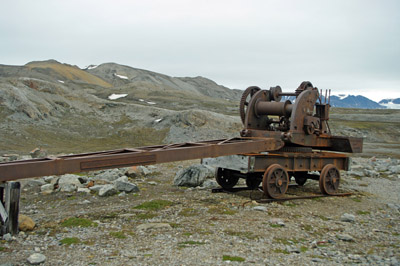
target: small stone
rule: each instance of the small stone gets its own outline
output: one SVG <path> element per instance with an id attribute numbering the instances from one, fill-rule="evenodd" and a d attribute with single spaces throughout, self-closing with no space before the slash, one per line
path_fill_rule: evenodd
<path id="1" fill-rule="evenodd" d="M 268 208 L 264 206 L 257 206 L 253 207 L 253 210 L 260 211 L 264 212 L 268 210 Z"/>
<path id="2" fill-rule="evenodd" d="M 282 219 L 277 218 L 273 218 L 268 221 L 272 224 L 282 226 L 282 227 L 286 225 L 285 224 Z"/>
<path id="3" fill-rule="evenodd" d="M 351 214 L 345 213 L 341 216 L 341 221 L 346 222 L 355 222 L 355 216 Z"/>
<path id="4" fill-rule="evenodd" d="M 117 190 L 113 185 L 109 184 L 108 185 L 104 185 L 99 191 L 99 196 L 103 197 L 107 196 L 111 196 L 117 194 L 118 192 Z"/>
<path id="5" fill-rule="evenodd" d="M 137 167 L 130 167 L 125 173 L 126 176 L 132 178 L 136 178 L 138 176 L 138 172 Z"/>
<path id="6" fill-rule="evenodd" d="M 46 258 L 43 254 L 37 253 L 33 253 L 35 254 L 30 255 L 27 260 L 31 265 L 38 265 L 42 263 L 46 260 Z"/>
<path id="7" fill-rule="evenodd" d="M 117 195 L 120 197 L 122 197 L 126 196 L 126 192 L 124 191 L 121 193 Z"/>
<path id="8" fill-rule="evenodd" d="M 40 252 L 40 248 L 39 247 L 35 247 L 34 250 L 36 252 Z"/>
<path id="9" fill-rule="evenodd" d="M 35 222 L 29 217 L 25 215 L 21 214 L 19 214 L 18 219 L 19 230 L 24 231 L 29 231 L 33 230 L 35 226 Z"/>
<path id="10" fill-rule="evenodd" d="M 46 184 L 41 186 L 41 191 L 43 194 L 47 194 L 52 193 L 54 189 L 54 185 L 50 184 Z"/>
<path id="11" fill-rule="evenodd" d="M 132 183 L 123 181 L 118 181 L 118 180 L 114 183 L 115 189 L 119 191 L 123 191 L 128 193 L 135 192 L 139 192 L 139 189 L 137 185 Z"/>
<path id="12" fill-rule="evenodd" d="M 8 242 L 12 241 L 12 237 L 10 233 L 6 233 L 8 234 L 3 235 L 3 240 L 8 241 Z"/>
<path id="13" fill-rule="evenodd" d="M 144 166 L 138 166 L 137 168 L 138 172 L 142 175 L 146 175 L 144 176 L 151 174 L 152 171 L 147 168 Z"/>
<path id="14" fill-rule="evenodd" d="M 88 188 L 92 191 L 99 192 L 105 185 L 95 185 L 91 187 Z"/>
<path id="15" fill-rule="evenodd" d="M 81 204 L 87 204 L 92 203 L 88 200 L 85 200 L 80 203 Z"/>
<path id="16" fill-rule="evenodd" d="M 66 184 L 73 184 L 77 187 L 81 186 L 81 183 L 79 179 L 81 177 L 76 175 L 71 174 L 67 174 L 62 176 L 61 176 L 59 180 L 58 179 L 58 184 L 61 188 L 61 185 Z"/>
<path id="17" fill-rule="evenodd" d="M 154 186 L 158 184 L 157 182 L 153 181 L 149 181 L 148 184 L 150 185 L 154 185 Z"/>
<path id="18" fill-rule="evenodd" d="M 72 192 L 77 191 L 77 186 L 75 184 L 69 183 L 62 183 L 64 184 L 59 184 L 60 191 L 65 192 Z"/>
<path id="19" fill-rule="evenodd" d="M 347 234 L 339 234 L 338 233 L 337 238 L 340 240 L 348 242 L 354 242 L 354 238 L 351 236 Z"/>
<path id="20" fill-rule="evenodd" d="M 207 179 L 203 182 L 202 187 L 204 189 L 210 189 L 217 188 L 218 186 L 217 182 L 215 180 L 209 179 Z"/>
<path id="21" fill-rule="evenodd" d="M 47 151 L 44 150 L 40 148 L 36 148 L 30 152 L 30 156 L 33 158 L 43 158 L 47 157 Z"/>
<path id="22" fill-rule="evenodd" d="M 312 260 L 310 261 L 315 262 L 323 262 L 323 260 L 319 258 L 312 258 Z"/>
<path id="23" fill-rule="evenodd" d="M 77 190 L 78 194 L 79 192 L 84 193 L 90 193 L 90 189 L 86 188 L 78 188 Z"/>
<path id="24" fill-rule="evenodd" d="M 145 224 L 141 224 L 137 226 L 137 230 L 142 230 L 144 231 L 152 229 L 171 229 L 171 228 L 170 224 L 166 223 L 147 223 Z"/>
<path id="25" fill-rule="evenodd" d="M 116 180 L 122 175 L 120 171 L 121 170 L 115 169 L 110 169 L 99 172 L 97 175 L 96 174 L 93 178 L 96 180 L 105 180 L 109 182 L 111 182 Z"/>

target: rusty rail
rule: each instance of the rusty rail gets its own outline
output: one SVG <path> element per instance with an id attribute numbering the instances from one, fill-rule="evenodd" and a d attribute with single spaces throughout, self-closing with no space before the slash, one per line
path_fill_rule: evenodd
<path id="1" fill-rule="evenodd" d="M 215 140 L 191 143 L 185 143 L 169 145 L 150 146 L 128 149 L 121 149 L 91 153 L 87 153 L 39 159 L 25 160 L 0 163 L 0 182 L 8 181 L 26 178 L 51 175 L 60 175 L 70 173 L 84 172 L 112 168 L 154 164 L 178 161 L 230 155 L 246 153 L 269 151 L 277 150 L 284 145 L 282 141 L 271 138 L 234 138 L 230 139 Z"/>

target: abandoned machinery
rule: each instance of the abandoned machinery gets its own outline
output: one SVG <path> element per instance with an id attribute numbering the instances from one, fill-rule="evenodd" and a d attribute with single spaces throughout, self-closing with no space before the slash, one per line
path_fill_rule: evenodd
<path id="1" fill-rule="evenodd" d="M 309 179 L 318 180 L 321 192 L 328 195 L 337 195 L 340 182 L 340 170 L 349 170 L 350 158 L 345 153 L 362 153 L 363 138 L 332 136 L 328 123 L 330 106 L 330 91 L 325 91 L 325 96 L 309 82 L 304 82 L 292 93 L 282 92 L 282 88 L 278 86 L 263 90 L 255 86 L 247 88 L 242 95 L 240 103 L 240 115 L 244 128 L 240 133 L 243 138 L 264 138 L 280 140 L 285 144 L 278 150 L 203 159 L 203 164 L 216 167 L 216 179 L 219 185 L 226 190 L 232 189 L 238 182 L 239 178 L 244 178 L 248 187 L 252 189 L 258 188 L 261 183 L 264 194 L 270 198 L 277 199 L 282 198 L 287 191 L 291 176 L 295 179 L 296 183 L 301 186 Z M 293 103 L 289 100 L 281 101 L 283 96 L 294 98 Z"/>

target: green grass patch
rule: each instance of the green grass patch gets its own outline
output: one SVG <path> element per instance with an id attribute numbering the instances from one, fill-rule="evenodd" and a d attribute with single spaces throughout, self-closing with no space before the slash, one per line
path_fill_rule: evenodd
<path id="1" fill-rule="evenodd" d="M 178 243 L 178 247 L 182 248 L 185 247 L 200 245 L 204 245 L 207 243 L 199 241 L 198 241 L 188 240 L 190 241 L 186 241 L 180 242 Z"/>
<path id="2" fill-rule="evenodd" d="M 169 223 L 172 228 L 177 228 L 181 227 L 181 225 L 177 223 Z"/>
<path id="3" fill-rule="evenodd" d="M 303 230 L 307 231 L 308 232 L 312 230 L 313 228 L 311 225 L 307 224 L 305 225 L 303 225 L 301 226 Z"/>
<path id="4" fill-rule="evenodd" d="M 61 226 L 64 227 L 97 227 L 98 225 L 98 224 L 88 219 L 82 218 L 71 217 L 61 222 Z"/>
<path id="5" fill-rule="evenodd" d="M 245 260 L 245 258 L 237 256 L 223 255 L 222 260 L 225 261 L 229 261 L 244 262 Z"/>
<path id="6" fill-rule="evenodd" d="M 1 247 L 0 245 L 0 252 L 5 251 L 5 247 Z"/>
<path id="7" fill-rule="evenodd" d="M 79 244 L 80 242 L 80 240 L 76 237 L 73 237 L 69 238 L 65 238 L 61 240 L 60 239 L 60 243 L 64 245 Z"/>
<path id="8" fill-rule="evenodd" d="M 169 206 L 173 205 L 173 203 L 172 201 L 164 200 L 151 200 L 153 201 L 145 202 L 143 203 L 134 207 L 135 209 L 139 209 L 150 210 L 155 211 L 163 209 Z"/>
<path id="9" fill-rule="evenodd" d="M 362 201 L 361 198 L 350 198 L 355 202 L 361 202 Z"/>
<path id="10" fill-rule="evenodd" d="M 292 239 L 284 238 L 274 238 L 275 242 L 287 245 L 297 244 L 301 242 L 305 242 L 307 240 L 300 238 L 302 239 L 295 239 L 297 238 Z"/>
<path id="11" fill-rule="evenodd" d="M 275 228 L 281 228 L 282 226 L 282 225 L 270 223 L 270 225 L 269 223 L 270 227 Z"/>
<path id="12" fill-rule="evenodd" d="M 253 240 L 258 238 L 258 236 L 254 235 L 253 232 L 245 231 L 241 231 L 225 230 L 224 233 L 231 236 L 235 236 L 249 239 Z"/>
<path id="13" fill-rule="evenodd" d="M 358 215 L 368 215 L 371 213 L 368 211 L 362 211 L 360 210 L 356 212 Z"/>
<path id="14" fill-rule="evenodd" d="M 322 215 L 318 215 L 319 218 L 324 221 L 328 221 L 330 219 Z"/>
<path id="15" fill-rule="evenodd" d="M 120 231 L 115 231 L 117 232 L 110 232 L 109 235 L 115 238 L 122 239 L 126 239 L 126 234 L 125 236 L 124 232 Z"/>

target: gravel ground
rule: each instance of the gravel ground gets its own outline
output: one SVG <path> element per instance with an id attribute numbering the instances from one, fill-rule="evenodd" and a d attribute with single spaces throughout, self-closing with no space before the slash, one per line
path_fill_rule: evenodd
<path id="1" fill-rule="evenodd" d="M 22 190 L 21 213 L 30 216 L 36 223 L 36 228 L 29 232 L 22 232 L 10 241 L 1 240 L 0 245 L 0 265 L 28 265 L 27 258 L 34 253 L 41 253 L 47 257 L 43 265 L 259 265 L 338 265 L 351 264 L 374 265 L 400 265 L 400 248 L 399 201 L 400 179 L 357 177 L 343 174 L 340 192 L 354 192 L 352 196 L 322 198 L 279 203 L 257 204 L 253 199 L 263 197 L 260 192 L 243 191 L 231 194 L 213 193 L 206 189 L 172 187 L 173 178 L 177 170 L 199 161 L 184 162 L 158 165 L 151 175 L 130 180 L 139 186 L 141 192 L 102 197 L 93 194 L 59 192 L 42 196 L 37 187 Z M 307 195 L 319 192 L 318 182 L 309 180 L 303 187 L 290 186 L 288 195 Z M 75 216 L 88 223 L 81 226 L 68 225 L 67 220 Z"/>

